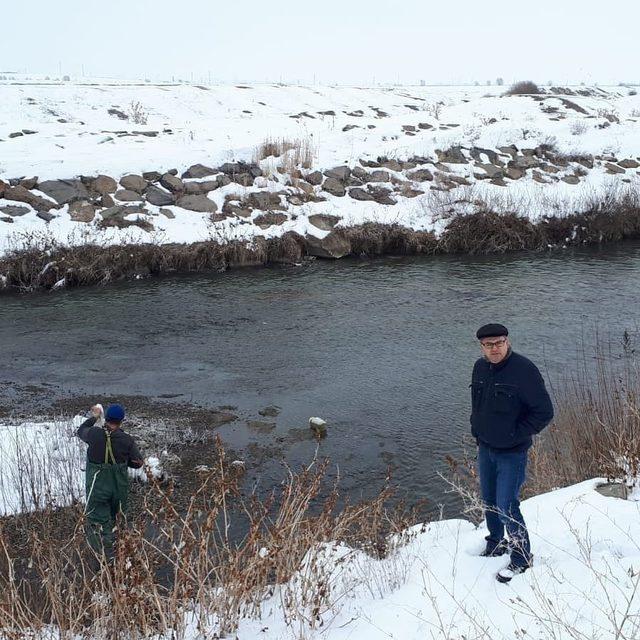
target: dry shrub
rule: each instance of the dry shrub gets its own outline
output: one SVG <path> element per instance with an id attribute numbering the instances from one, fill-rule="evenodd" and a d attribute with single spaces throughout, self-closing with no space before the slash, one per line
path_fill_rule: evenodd
<path id="1" fill-rule="evenodd" d="M 417 516 L 402 506 L 389 507 L 393 492 L 386 483 L 373 499 L 357 504 L 341 504 L 337 484 L 327 482 L 327 462 L 312 464 L 296 473 L 288 469 L 288 478 L 268 496 L 243 495 L 237 472 L 228 464 L 219 440 L 213 464 L 202 475 L 184 510 L 176 509 L 173 485 L 162 486 L 151 478 L 139 512 L 127 528 L 120 522 L 114 563 L 107 563 L 87 548 L 81 507 L 74 509 L 72 530 L 61 537 L 59 528 L 51 527 L 52 513 L 16 517 L 14 536 L 0 528 L 0 588 L 4 597 L 0 610 L 0 629 L 8 639 L 24 638 L 28 632 L 52 625 L 68 635 L 99 639 L 149 637 L 167 632 L 183 637 L 187 616 L 196 620 L 203 637 L 224 637 L 235 632 L 241 619 L 259 616 L 264 599 L 278 594 L 289 624 L 302 630 L 317 627 L 343 596 L 342 587 L 332 576 L 331 549 L 338 544 L 354 545 L 374 558 L 386 557 L 416 534 L 404 532 Z M 231 535 L 232 528 L 245 534 Z"/>
<path id="2" fill-rule="evenodd" d="M 438 242 L 434 234 L 427 231 L 415 231 L 399 225 L 392 225 L 376 223 L 364 223 L 366 224 L 341 229 L 340 233 L 349 239 L 352 248 L 351 253 L 355 255 L 373 256 L 384 255 L 404 255 L 433 254 L 437 251 Z"/>
<path id="3" fill-rule="evenodd" d="M 284 173 L 290 173 L 295 169 L 299 167 L 307 169 L 312 167 L 314 158 L 316 153 L 315 146 L 311 137 L 290 140 L 267 138 L 263 143 L 256 148 L 254 155 L 254 163 L 269 157 L 274 157 L 281 158 L 278 168 Z"/>
<path id="4" fill-rule="evenodd" d="M 539 94 L 544 93 L 544 90 L 540 89 L 537 84 L 532 81 L 520 81 L 513 84 L 503 95 L 507 96 L 518 95 L 522 95 Z"/>
<path id="5" fill-rule="evenodd" d="M 512 213 L 500 214 L 490 211 L 483 211 L 476 213 L 455 217 L 448 225 L 440 240 L 440 249 L 447 253 L 483 254 L 490 253 L 501 253 L 518 250 L 529 249 L 538 249 L 541 245 L 541 234 L 539 229 L 527 219 Z"/>

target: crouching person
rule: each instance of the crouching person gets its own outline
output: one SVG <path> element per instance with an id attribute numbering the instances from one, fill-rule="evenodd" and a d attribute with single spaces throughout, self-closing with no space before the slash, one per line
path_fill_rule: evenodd
<path id="1" fill-rule="evenodd" d="M 95 426 L 98 421 L 102 422 L 103 410 L 100 405 L 94 405 L 91 409 L 92 416 L 83 422 L 77 430 L 77 436 L 88 444 L 86 470 L 86 510 L 88 543 L 96 553 L 104 554 L 109 559 L 113 558 L 114 550 L 114 530 L 118 514 L 125 516 L 127 509 L 129 486 L 128 467 L 139 468 L 143 465 L 142 456 L 132 436 L 122 430 L 121 426 L 125 416 L 125 410 L 121 405 L 115 404 L 109 406 L 104 414 L 104 426 Z"/>

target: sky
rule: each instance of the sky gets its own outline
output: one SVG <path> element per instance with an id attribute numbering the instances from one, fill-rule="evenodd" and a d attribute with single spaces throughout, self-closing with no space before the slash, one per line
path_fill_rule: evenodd
<path id="1" fill-rule="evenodd" d="M 537 0 L 533 3 L 498 0 L 403 0 L 399 2 L 383 0 L 264 1 L 166 0 L 34 0 L 20 3 L 7 1 L 1 9 L 0 71 L 80 77 L 110 76 L 129 79 L 178 80 L 201 82 L 270 82 L 371 85 L 388 84 L 486 83 L 500 77 L 508 84 L 516 80 L 531 79 L 538 82 L 604 84 L 640 81 L 640 49 L 637 38 L 640 10 L 639 0 Z"/>

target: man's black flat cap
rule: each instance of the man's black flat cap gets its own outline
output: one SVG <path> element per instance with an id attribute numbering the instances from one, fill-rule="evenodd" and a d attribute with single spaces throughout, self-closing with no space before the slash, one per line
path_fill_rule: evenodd
<path id="1" fill-rule="evenodd" d="M 488 337 L 493 337 L 508 336 L 508 329 L 504 325 L 496 323 L 492 323 L 484 325 L 477 330 L 476 335 L 477 338 L 480 339 Z"/>

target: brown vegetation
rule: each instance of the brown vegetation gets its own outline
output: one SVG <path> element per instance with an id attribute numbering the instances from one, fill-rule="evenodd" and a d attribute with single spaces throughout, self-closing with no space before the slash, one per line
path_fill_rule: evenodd
<path id="1" fill-rule="evenodd" d="M 539 94 L 544 93 L 544 90 L 540 89 L 537 84 L 531 81 L 520 81 L 513 84 L 503 95 L 509 96 L 516 95 L 522 95 Z"/>

